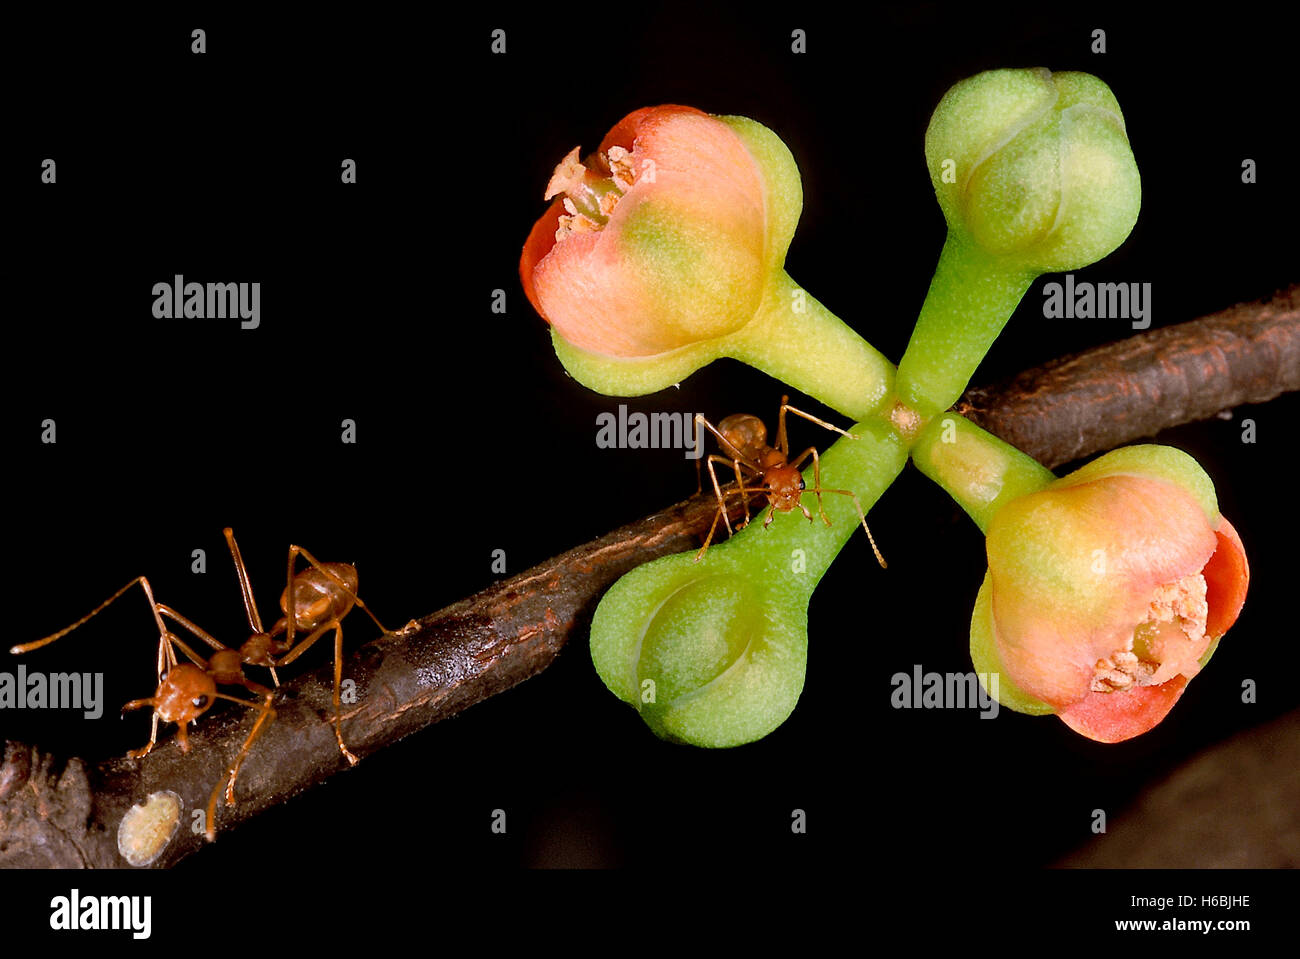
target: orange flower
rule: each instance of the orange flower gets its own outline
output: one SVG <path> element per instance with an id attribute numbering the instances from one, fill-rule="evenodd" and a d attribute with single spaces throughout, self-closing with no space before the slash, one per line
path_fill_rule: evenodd
<path id="1" fill-rule="evenodd" d="M 572 345 L 594 353 L 623 357 L 649 356 L 732 332 L 750 322 L 759 307 L 768 275 L 764 178 L 758 164 L 732 126 L 693 107 L 662 106 L 635 111 L 612 129 L 595 152 L 580 164 L 577 147 L 558 165 L 545 193 L 554 203 L 534 227 L 523 250 L 520 269 L 524 289 L 537 311 Z"/>
<path id="2" fill-rule="evenodd" d="M 1242 542 L 1229 522 L 1219 514 L 1210 482 L 1191 458 L 1167 447 L 1137 446 L 1113 452 L 1038 491 L 1010 500 L 993 518 L 986 531 L 989 568 L 972 623 L 972 656 L 995 656 L 1002 668 L 1003 704 L 1027 712 L 1053 712 L 1075 731 L 1100 742 L 1119 742 L 1149 730 L 1164 718 L 1240 613 L 1250 576 Z"/>
<path id="3" fill-rule="evenodd" d="M 801 179 L 794 157 L 774 132 L 747 117 L 710 115 L 689 107 L 670 105 L 636 110 L 613 128 L 594 153 L 581 162 L 576 147 L 556 168 L 544 193 L 552 205 L 530 232 L 520 260 L 520 280 L 531 303 L 552 326 L 552 343 L 565 369 L 583 385 L 610 396 L 643 395 L 672 386 L 707 363 L 724 356 L 744 361 L 858 421 L 871 415 L 885 402 L 893 383 L 893 365 L 785 273 L 784 260 L 802 208 Z"/>

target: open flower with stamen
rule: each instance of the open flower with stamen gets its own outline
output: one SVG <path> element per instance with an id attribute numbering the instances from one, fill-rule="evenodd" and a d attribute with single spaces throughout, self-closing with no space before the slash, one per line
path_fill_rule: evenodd
<path id="1" fill-rule="evenodd" d="M 791 154 L 778 137 L 760 123 L 741 117 L 717 117 L 689 107 L 670 105 L 637 110 L 618 123 L 586 159 L 576 147 L 556 166 L 543 194 L 552 204 L 531 231 L 520 258 L 521 283 L 532 305 L 551 325 L 555 350 L 568 371 L 583 384 L 606 395 L 638 395 L 669 387 L 712 360 L 726 355 L 752 364 L 858 420 L 881 405 L 892 383 L 892 365 L 788 277 L 783 265 L 802 205 L 800 176 Z"/>
<path id="2" fill-rule="evenodd" d="M 1136 446 L 1117 450 L 1038 490 L 1015 497 L 998 508 L 987 527 L 988 573 L 979 594 L 972 622 L 972 654 L 978 672 L 1001 672 L 998 696 L 1003 705 L 1028 713 L 1053 713 L 1078 733 L 1102 742 L 1119 742 L 1148 731 L 1164 718 L 1237 617 L 1245 597 L 1250 574 L 1241 540 L 1230 523 L 1219 514 L 1212 484 L 1192 458 L 1167 446 Z"/>

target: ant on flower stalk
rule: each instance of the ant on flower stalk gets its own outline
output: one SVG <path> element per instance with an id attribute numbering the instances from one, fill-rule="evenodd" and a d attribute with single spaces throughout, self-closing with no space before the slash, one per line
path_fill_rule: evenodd
<path id="1" fill-rule="evenodd" d="M 735 489 L 745 506 L 745 518 L 736 528 L 744 529 L 750 523 L 749 498 L 752 492 L 764 492 L 770 505 L 763 525 L 766 529 L 773 521 L 776 511 L 789 512 L 798 508 L 811 523 L 813 515 L 801 502 L 802 492 L 816 493 L 819 515 L 828 527 L 832 524 L 822 505 L 822 493 L 842 494 L 852 498 L 874 553 L 882 568 L 888 567 L 869 530 L 860 501 L 851 490 L 821 488 L 820 459 L 816 447 L 808 447 L 791 463 L 785 415 L 791 413 L 851 439 L 858 439 L 856 435 L 789 405 L 787 396 L 783 396 L 779 411 L 776 447 L 767 444 L 767 428 L 759 417 L 749 414 L 733 414 L 723 419 L 716 427 L 701 414 L 695 415 L 696 422 L 712 432 L 726 456 L 709 454 L 707 465 L 718 507 L 706 540 L 694 559 L 699 562 L 708 550 L 720 519 L 725 523 L 729 537 L 733 532 L 722 489 L 716 476 L 715 463 L 731 466 L 736 476 Z M 812 489 L 808 490 L 800 469 L 811 456 L 815 483 Z M 746 486 L 744 472 L 748 472 L 757 485 Z"/>

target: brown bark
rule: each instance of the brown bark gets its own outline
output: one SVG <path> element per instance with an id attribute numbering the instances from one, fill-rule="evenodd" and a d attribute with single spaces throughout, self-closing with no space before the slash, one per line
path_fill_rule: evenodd
<path id="1" fill-rule="evenodd" d="M 1300 285 L 1292 285 L 1265 302 L 1240 304 L 1197 320 L 1153 331 L 1048 363 L 993 387 L 969 390 L 956 408 L 974 422 L 1053 468 L 1091 453 L 1121 445 L 1179 424 L 1200 420 L 1245 403 L 1262 403 L 1286 391 L 1300 390 Z"/>
<path id="2" fill-rule="evenodd" d="M 345 707 L 343 731 L 349 747 L 363 756 L 529 678 L 549 666 L 576 626 L 585 625 L 605 589 L 637 564 L 696 547 L 713 516 L 713 503 L 698 497 L 614 531 L 367 645 L 353 656 L 347 672 L 367 694 L 361 704 Z M 1266 303 L 1241 305 L 1183 326 L 1147 333 L 1024 373 L 998 388 L 971 391 L 959 408 L 989 430 L 1052 465 L 1142 437 L 1164 428 L 1300 387 L 1300 291 L 1295 286 Z M 119 826 L 130 808 L 155 792 L 173 792 L 175 831 L 160 837 L 161 852 L 148 865 L 169 866 L 204 845 L 202 831 L 192 831 L 191 811 L 206 808 L 209 792 L 238 751 L 251 725 L 250 712 L 230 709 L 207 717 L 193 730 L 187 755 L 170 738 L 141 761 L 118 759 L 91 766 L 76 758 L 60 762 L 30 746 L 8 742 L 0 769 L 0 867 L 120 867 L 128 864 L 119 850 Z M 250 753 L 239 779 L 236 807 L 218 806 L 217 829 L 227 829 L 345 767 L 331 730 L 332 665 L 288 682 L 276 700 L 277 717 Z"/>

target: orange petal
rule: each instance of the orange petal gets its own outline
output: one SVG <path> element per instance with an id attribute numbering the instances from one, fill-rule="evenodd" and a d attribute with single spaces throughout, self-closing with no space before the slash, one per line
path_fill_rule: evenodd
<path id="1" fill-rule="evenodd" d="M 1182 694 L 1187 684 L 1187 678 L 1181 675 L 1157 686 L 1135 686 L 1123 691 L 1111 692 L 1091 692 L 1082 699 L 1058 712 L 1059 718 L 1075 731 L 1088 738 L 1102 743 L 1112 743 L 1127 740 L 1146 732 L 1162 721 Z"/>
<path id="2" fill-rule="evenodd" d="M 611 129 L 602 142 L 599 151 L 606 154 L 611 146 L 620 146 L 631 151 L 636 140 L 645 133 L 650 132 L 671 118 L 684 115 L 709 118 L 708 114 L 696 108 L 673 104 L 666 104 L 661 106 L 641 108 L 629 114 Z"/>
<path id="3" fill-rule="evenodd" d="M 549 253 L 555 244 L 555 234 L 558 227 L 559 218 L 564 212 L 561 199 L 556 199 L 546 212 L 534 225 L 523 248 L 520 264 L 520 278 L 527 297 L 534 308 L 543 318 L 550 322 L 540 304 L 533 282 L 534 271 L 537 263 Z"/>
<path id="4" fill-rule="evenodd" d="M 1236 620 L 1244 603 L 1249 581 L 1249 568 L 1242 542 L 1234 527 L 1222 515 L 1215 530 L 1218 546 L 1203 571 L 1207 586 L 1207 600 L 1209 607 L 1206 629 L 1208 635 L 1213 638 L 1221 637 Z"/>

